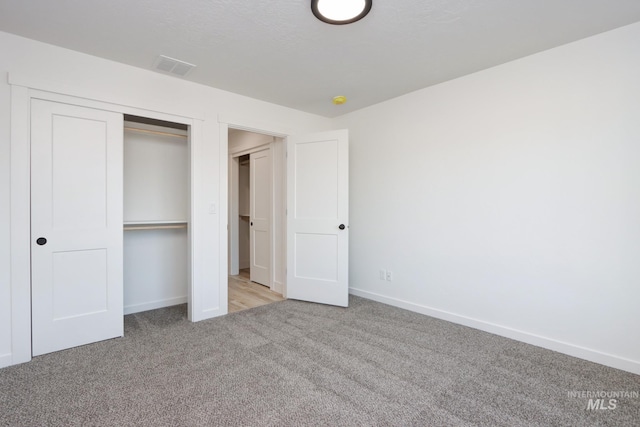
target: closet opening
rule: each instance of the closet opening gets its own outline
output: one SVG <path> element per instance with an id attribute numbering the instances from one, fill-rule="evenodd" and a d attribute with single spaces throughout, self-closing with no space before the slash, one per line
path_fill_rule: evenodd
<path id="1" fill-rule="evenodd" d="M 123 206 L 124 220 L 123 253 L 124 315 L 187 303 L 189 290 L 190 240 L 190 149 L 189 126 L 182 124 L 129 115 L 124 115 L 124 147 Z"/>
<path id="2" fill-rule="evenodd" d="M 285 293 L 284 279 L 285 275 L 285 197 L 285 168 L 284 143 L 282 139 L 268 135 L 229 128 L 229 229 L 228 233 L 229 251 L 228 307 L 229 313 L 283 300 Z"/>

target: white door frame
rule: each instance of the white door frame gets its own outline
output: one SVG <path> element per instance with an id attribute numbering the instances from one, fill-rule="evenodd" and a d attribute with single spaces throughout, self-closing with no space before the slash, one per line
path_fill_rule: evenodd
<path id="1" fill-rule="evenodd" d="M 284 139 L 280 142 L 274 142 L 236 153 L 232 156 L 248 154 L 254 151 L 259 151 L 269 145 L 272 147 L 272 162 L 278 155 L 284 157 L 286 150 L 286 138 L 293 133 L 288 127 L 274 123 L 264 122 L 235 117 L 228 117 L 220 114 L 218 118 L 220 136 L 220 157 L 228 160 L 221 163 L 228 169 L 221 171 L 220 176 L 227 178 L 220 185 L 220 214 L 225 213 L 229 215 L 228 221 L 221 221 L 220 236 L 227 236 L 226 241 L 220 246 L 224 248 L 224 260 L 233 262 L 230 256 L 232 251 L 237 251 L 237 241 L 233 242 L 228 237 L 238 230 L 237 202 L 234 208 L 229 202 L 229 190 L 231 184 L 237 187 L 237 181 L 235 185 L 232 175 L 238 177 L 237 163 L 229 155 L 229 148 L 228 133 L 230 128 Z M 283 271 L 282 283 L 277 283 L 273 280 L 276 269 L 272 261 L 272 275 L 271 289 L 282 294 L 286 299 L 286 271 Z M 283 170 L 282 206 L 272 206 L 272 210 L 279 209 L 284 213 L 286 209 L 286 170 Z M 282 253 L 280 258 L 286 267 L 286 218 L 283 218 L 282 233 Z M 221 304 L 228 304 L 227 297 L 228 286 L 221 286 L 226 296 L 221 297 Z M 225 269 L 224 273 L 227 278 L 230 262 L 224 262 Z M 272 260 L 276 249 L 272 243 Z M 275 240 L 272 232 L 272 242 Z"/>
<path id="2" fill-rule="evenodd" d="M 169 112 L 163 112 L 64 95 L 11 83 L 11 183 L 10 192 L 11 206 L 10 210 L 11 226 L 10 257 L 11 319 L 12 353 L 0 359 L 0 366 L 6 366 L 30 361 L 32 356 L 31 333 L 31 237 L 30 217 L 31 201 L 30 195 L 31 157 L 30 126 L 31 114 L 30 107 L 32 99 L 40 99 L 121 113 L 184 124 L 190 127 L 189 149 L 190 153 L 190 182 L 191 188 L 189 230 L 189 254 L 197 253 L 194 249 L 200 244 L 198 236 L 206 233 L 198 233 L 204 219 L 194 214 L 194 189 L 202 172 L 197 160 L 203 145 L 203 120 L 198 118 L 191 118 Z M 211 316 L 201 308 L 201 300 L 204 293 L 204 283 L 192 279 L 199 275 L 200 266 L 195 264 L 190 255 L 188 286 L 188 295 L 189 319 L 195 322 Z"/>

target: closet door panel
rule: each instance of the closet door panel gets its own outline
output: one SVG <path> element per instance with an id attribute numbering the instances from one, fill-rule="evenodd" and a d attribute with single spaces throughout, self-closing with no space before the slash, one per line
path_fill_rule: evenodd
<path id="1" fill-rule="evenodd" d="M 123 121 L 121 114 L 40 100 L 33 100 L 32 104 L 31 123 L 32 174 L 31 178 L 32 276 L 32 343 L 34 356 L 123 335 L 122 280 L 122 149 Z"/>
<path id="2" fill-rule="evenodd" d="M 107 152 L 106 123 L 102 121 L 83 119 L 55 114 L 52 118 L 51 167 L 52 219 L 54 228 L 58 230 L 81 228 L 105 228 L 107 221 L 107 162 L 105 156 Z M 73 161 L 73 159 L 82 159 L 82 161 Z"/>

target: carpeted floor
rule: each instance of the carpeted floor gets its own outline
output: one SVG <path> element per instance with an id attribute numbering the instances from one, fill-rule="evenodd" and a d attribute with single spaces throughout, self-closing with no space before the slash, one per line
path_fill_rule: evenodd
<path id="1" fill-rule="evenodd" d="M 288 300 L 197 323 L 187 322 L 185 305 L 125 316 L 125 337 L 37 357 L 32 362 L 0 370 L 0 426 L 369 426 L 552 426 L 640 426 L 640 398 L 618 398 L 615 409 L 587 410 L 588 397 L 571 397 L 568 393 L 580 391 L 640 391 L 640 376 L 609 368 L 500 337 L 352 296 L 347 309 Z"/>

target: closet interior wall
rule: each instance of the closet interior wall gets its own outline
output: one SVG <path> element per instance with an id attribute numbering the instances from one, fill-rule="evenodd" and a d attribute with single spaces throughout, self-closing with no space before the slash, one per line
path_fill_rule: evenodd
<path id="1" fill-rule="evenodd" d="M 161 122 L 126 116 L 124 129 L 124 313 L 129 314 L 183 303 L 187 302 L 188 285 L 189 200 L 189 155 L 188 128 L 183 125 Z"/>

